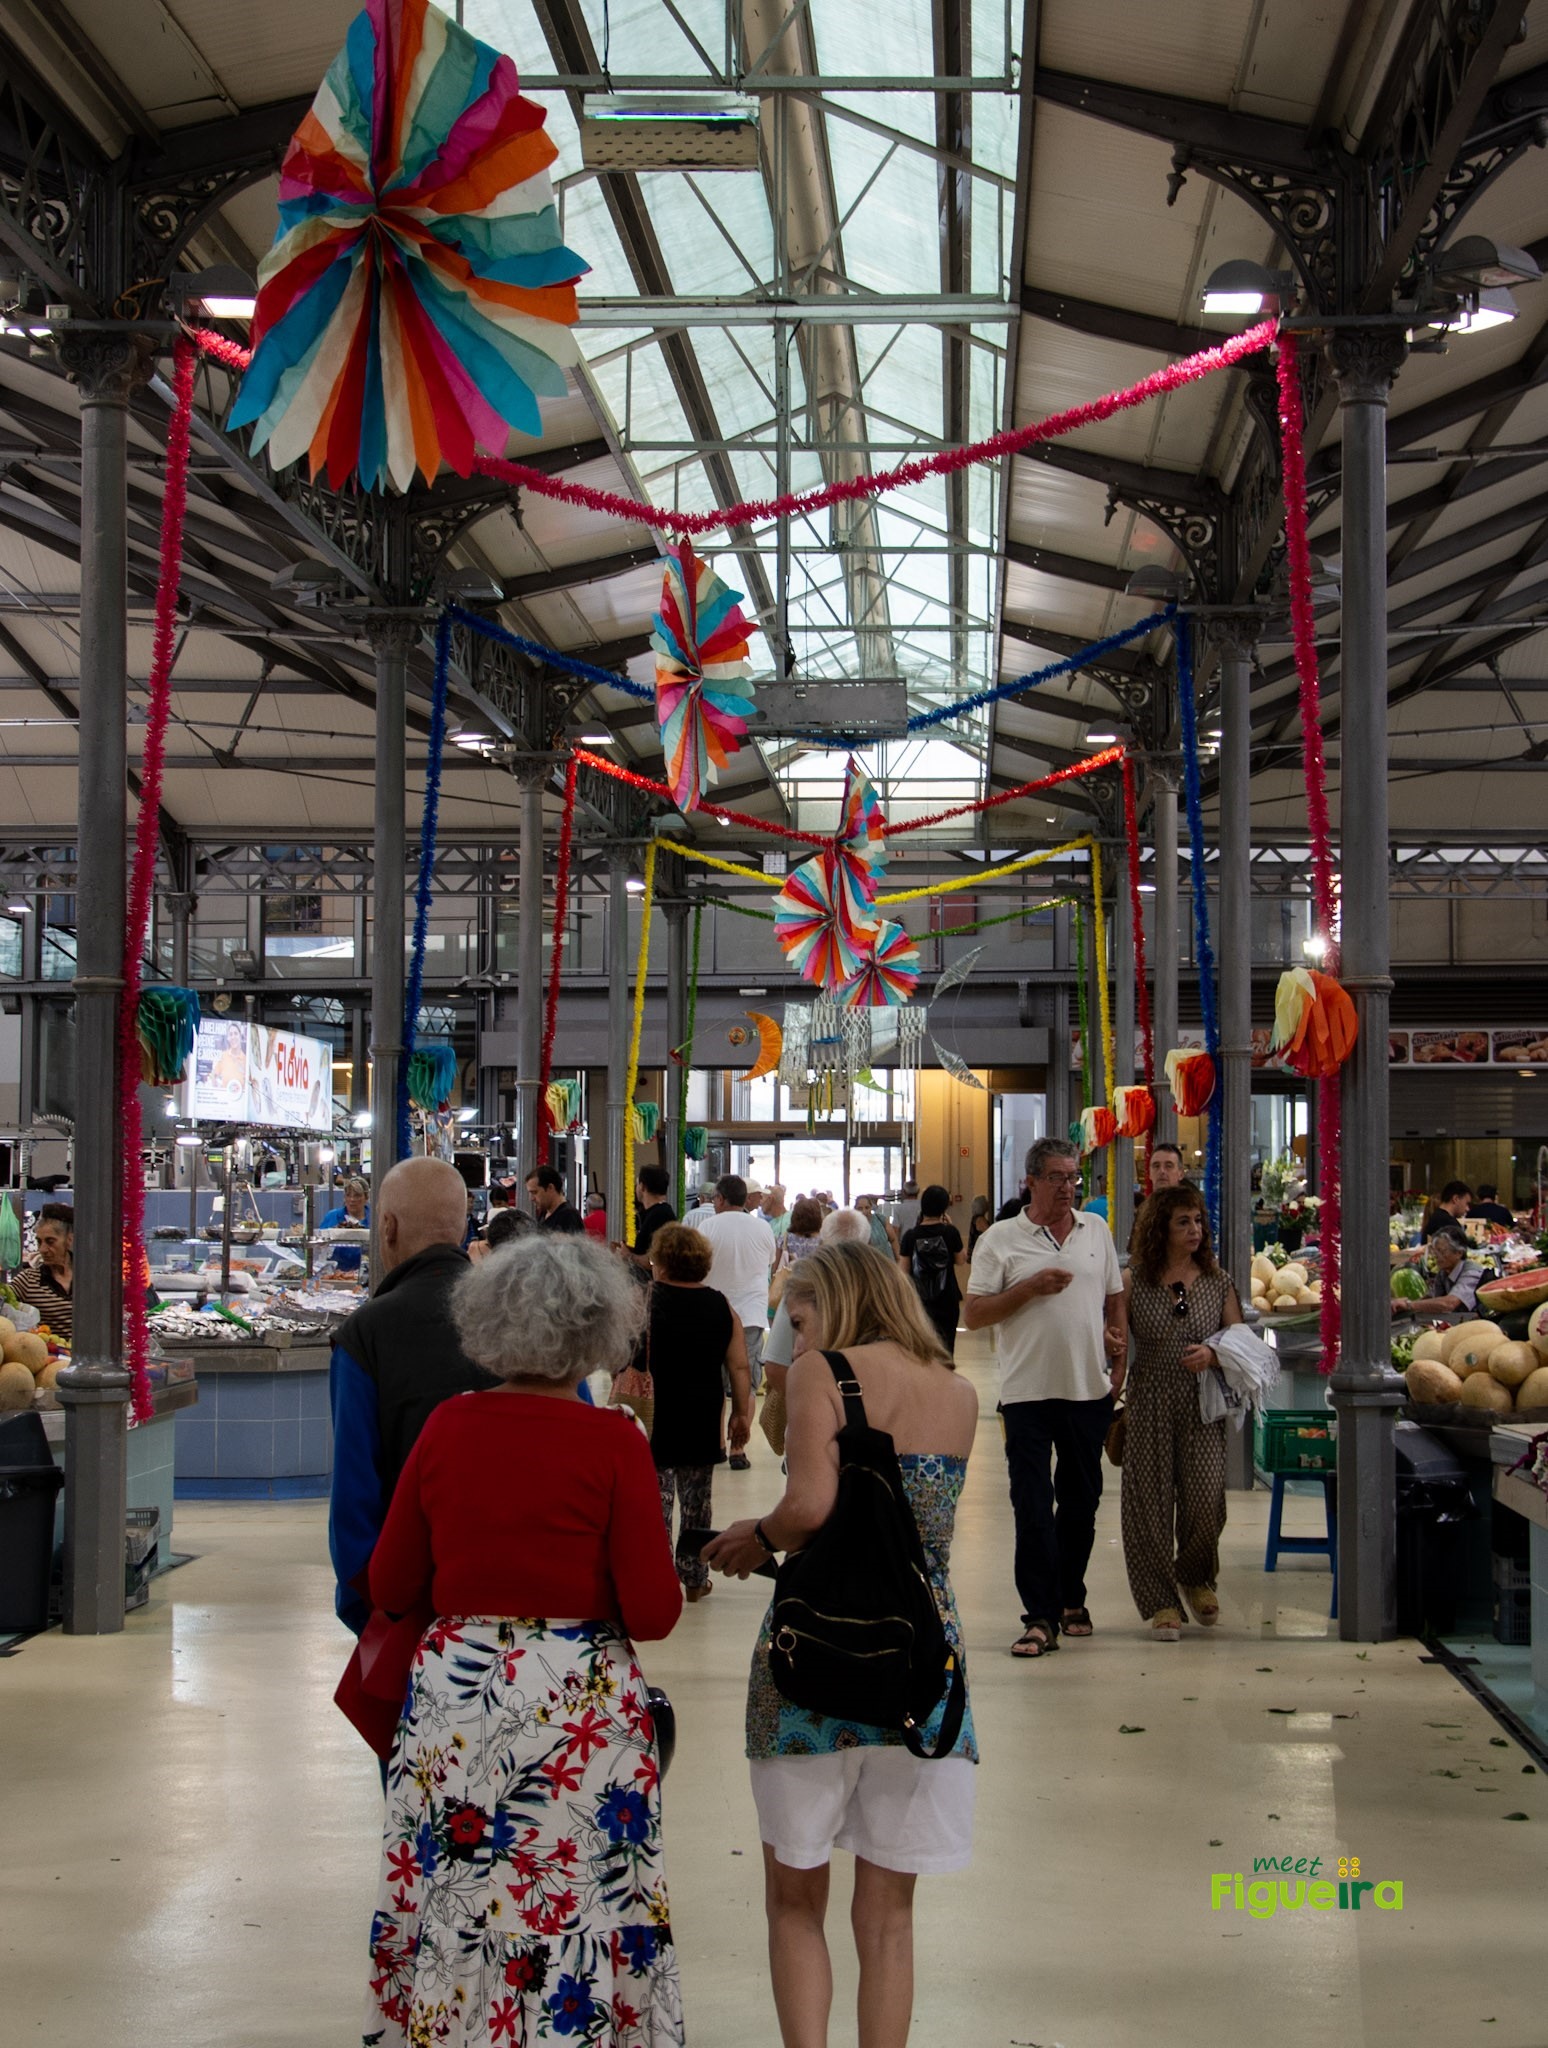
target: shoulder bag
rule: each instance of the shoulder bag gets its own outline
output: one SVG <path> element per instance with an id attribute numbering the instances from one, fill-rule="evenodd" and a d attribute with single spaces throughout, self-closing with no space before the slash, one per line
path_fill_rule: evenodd
<path id="1" fill-rule="evenodd" d="M 654 1302 L 654 1284 L 647 1288 L 644 1329 L 644 1364 L 640 1366 L 631 1361 L 614 1378 L 607 1405 L 627 1409 L 635 1416 L 648 1437 L 652 1434 L 655 1402 L 653 1376 L 651 1368 L 651 1338 Z"/>
<path id="2" fill-rule="evenodd" d="M 949 1643 L 929 1581 L 925 1555 L 891 1436 L 869 1426 L 859 1385 L 842 1353 L 823 1352 L 843 1399 L 846 1420 L 838 1435 L 840 1471 L 837 1501 L 828 1520 L 804 1549 L 790 1555 L 779 1569 L 770 1620 L 770 1671 L 782 1696 L 806 1710 L 898 1731 L 915 1757 L 934 1759 L 949 1754 L 961 1730 L 967 1693 L 961 1662 Z M 928 1749 L 919 1732 L 945 1696 L 945 1710 L 937 1743 Z"/>

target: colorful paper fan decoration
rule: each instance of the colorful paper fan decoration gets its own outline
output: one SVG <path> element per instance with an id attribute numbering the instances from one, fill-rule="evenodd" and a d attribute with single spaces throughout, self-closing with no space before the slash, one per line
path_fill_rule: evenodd
<path id="1" fill-rule="evenodd" d="M 1110 1145 L 1118 1134 L 1117 1120 L 1112 1109 L 1105 1105 L 1094 1105 L 1082 1110 L 1079 1121 L 1080 1135 L 1079 1141 L 1083 1154 L 1089 1154 Z"/>
<path id="2" fill-rule="evenodd" d="M 687 1158 L 696 1161 L 706 1157 L 708 1146 L 708 1127 L 700 1125 L 687 1125 L 684 1131 L 684 1153 Z"/>
<path id="3" fill-rule="evenodd" d="M 1195 1048 L 1179 1048 L 1168 1052 L 1164 1062 L 1164 1072 L 1179 1114 L 1190 1117 L 1200 1115 L 1215 1091 L 1216 1075 L 1214 1061 L 1207 1053 Z"/>
<path id="4" fill-rule="evenodd" d="M 1156 1121 L 1156 1105 L 1151 1089 L 1143 1084 L 1115 1088 L 1113 1098 L 1113 1111 L 1117 1121 L 1117 1135 L 1126 1139 L 1139 1138 L 1154 1128 Z"/>
<path id="5" fill-rule="evenodd" d="M 522 96 L 513 60 L 478 40 L 425 0 L 368 0 L 289 146 L 280 173 L 279 235 L 260 267 L 252 360 L 228 425 L 256 425 L 254 445 L 281 466 L 307 456 L 312 477 L 406 491 L 417 471 L 431 482 L 443 464 L 466 477 L 479 450 L 503 456 L 511 428 L 536 437 L 542 430 L 538 398 L 565 395 L 565 366 L 577 360 L 575 282 L 589 267 L 562 243 L 547 170 L 557 155 L 540 106 Z"/>
<path id="6" fill-rule="evenodd" d="M 654 617 L 657 717 L 674 799 L 684 812 L 696 808 L 740 745 L 756 707 L 750 682 L 749 635 L 759 629 L 740 611 L 740 593 L 731 590 L 685 540 L 670 550 L 663 579 L 661 609 Z"/>
<path id="7" fill-rule="evenodd" d="M 578 1114 L 580 1103 L 580 1083 L 573 1079 L 563 1079 L 550 1082 L 544 1093 L 544 1107 L 553 1130 L 558 1133 L 567 1130 Z"/>
<path id="8" fill-rule="evenodd" d="M 192 1054 L 201 1014 L 200 999 L 195 991 L 170 985 L 153 985 L 142 990 L 136 1006 L 135 1027 L 140 1049 L 141 1077 L 148 1085 L 173 1086 L 185 1080 L 188 1060 Z"/>
<path id="9" fill-rule="evenodd" d="M 852 755 L 847 762 L 837 841 L 848 854 L 865 862 L 873 877 L 880 876 L 886 865 L 885 820 L 873 784 Z"/>
<path id="10" fill-rule="evenodd" d="M 860 969 L 877 922 L 849 867 L 833 849 L 804 860 L 791 874 L 775 899 L 775 939 L 793 966 L 808 981 L 827 991 L 835 991 Z"/>
<path id="11" fill-rule="evenodd" d="M 445 1043 L 431 1043 L 417 1048 L 409 1058 L 407 1087 L 410 1101 L 422 1110 L 436 1112 L 447 1104 L 457 1082 L 458 1067 L 454 1047 Z"/>
<path id="12" fill-rule="evenodd" d="M 1285 1065 L 1302 1076 L 1327 1079 L 1337 1073 L 1356 1043 L 1358 1027 L 1354 1003 L 1336 979 L 1314 969 L 1298 968 L 1282 973 L 1276 990 L 1274 1027 L 1270 1049 L 1281 1053 Z"/>
<path id="13" fill-rule="evenodd" d="M 659 1128 L 661 1112 L 660 1105 L 652 1101 L 640 1101 L 633 1104 L 631 1112 L 634 1134 L 637 1140 L 644 1143 L 653 1141 Z"/>
<path id="14" fill-rule="evenodd" d="M 902 925 L 886 920 L 868 943 L 859 970 L 843 983 L 840 993 L 844 1004 L 851 1008 L 896 1007 L 906 1003 L 918 985 L 920 957 L 918 947 Z"/>

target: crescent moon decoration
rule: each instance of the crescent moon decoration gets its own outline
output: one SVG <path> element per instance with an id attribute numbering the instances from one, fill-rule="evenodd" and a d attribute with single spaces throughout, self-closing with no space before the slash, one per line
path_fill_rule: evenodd
<path id="1" fill-rule="evenodd" d="M 655 652 L 657 718 L 674 800 L 683 812 L 696 809 L 740 745 L 756 708 L 750 677 L 749 634 L 759 629 L 740 612 L 740 593 L 731 590 L 685 540 L 669 551 L 651 643 Z"/>
<path id="2" fill-rule="evenodd" d="M 975 1075 L 961 1055 L 954 1050 L 942 1046 L 939 1041 L 932 1037 L 931 1043 L 941 1068 L 960 1083 L 983 1091 L 986 1085 Z"/>
<path id="3" fill-rule="evenodd" d="M 935 984 L 932 1001 L 940 998 L 943 993 L 964 983 L 981 957 L 985 948 L 981 946 L 972 949 L 945 969 Z"/>
<path id="4" fill-rule="evenodd" d="M 777 1021 L 764 1013 L 746 1012 L 757 1028 L 759 1043 L 759 1052 L 754 1064 L 741 1075 L 740 1079 L 745 1082 L 760 1078 L 775 1071 L 779 1065 L 784 1049 L 783 1031 Z"/>
<path id="5" fill-rule="evenodd" d="M 416 472 L 432 483 L 443 463 L 467 477 L 479 452 L 502 457 L 511 429 L 536 437 L 543 430 L 538 398 L 564 396 L 566 366 L 577 361 L 575 282 L 589 267 L 562 244 L 548 170 L 557 155 L 541 106 L 521 94 L 515 64 L 424 0 L 367 0 L 290 145 L 279 171 L 279 236 L 260 266 L 252 359 L 227 427 L 255 426 L 253 446 L 280 468 L 305 456 L 314 482 L 323 473 L 336 489 L 357 474 L 363 488 L 408 490 Z"/>

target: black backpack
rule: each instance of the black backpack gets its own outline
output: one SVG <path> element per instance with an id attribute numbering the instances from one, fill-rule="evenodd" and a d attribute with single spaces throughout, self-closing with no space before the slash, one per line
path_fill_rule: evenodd
<path id="1" fill-rule="evenodd" d="M 914 1756 L 934 1759 L 949 1753 L 962 1727 L 966 1696 L 964 1671 L 947 1638 L 931 1589 L 922 1542 L 904 1487 L 892 1437 L 868 1425 L 860 1389 L 842 1353 L 823 1352 L 844 1400 L 845 1424 L 839 1433 L 840 1469 L 838 1496 L 831 1516 L 804 1549 L 789 1555 L 779 1570 L 770 1620 L 770 1672 L 784 1698 L 809 1711 L 900 1731 Z M 946 1706 L 938 1741 L 928 1750 L 918 1732 L 946 1695 Z"/>
<path id="2" fill-rule="evenodd" d="M 921 1301 L 929 1305 L 941 1301 L 946 1295 L 953 1266 L 953 1255 L 944 1235 L 923 1236 L 917 1233 L 911 1257 L 911 1274 Z"/>

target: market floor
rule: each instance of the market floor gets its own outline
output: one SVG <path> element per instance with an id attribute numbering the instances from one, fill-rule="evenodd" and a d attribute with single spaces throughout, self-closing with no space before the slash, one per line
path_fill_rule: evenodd
<path id="1" fill-rule="evenodd" d="M 1541 1974 L 1545 1781 L 1477 1705 L 1409 1641 L 1360 1650 L 1329 1631 L 1327 1574 L 1301 1561 L 1261 1574 L 1266 1497 L 1231 1496 L 1219 1631 L 1160 1646 L 1143 1640 L 1123 1583 L 1115 1483 L 1104 1500 L 1089 1600 L 1099 1632 L 1040 1665 L 1011 1661 L 1010 1519 L 983 1342 L 963 1337 L 961 1358 L 983 1392 L 984 1420 L 959 1522 L 955 1568 L 982 1751 L 975 1862 L 967 1873 L 920 1883 L 915 2041 L 922 2048 L 1141 2048 L 1186 2041 L 1190 2048 L 1293 2048 L 1322 2039 L 1362 2048 L 1548 2044 Z M 374 1762 L 329 1702 L 349 1641 L 333 1618 L 322 1504 L 179 1506 L 176 1542 L 198 1560 L 161 1580 L 119 1639 L 36 1638 L 0 1665 L 0 1724 L 6 1736 L 0 1855 L 0 2011 L 4 2041 L 60 2048 L 341 2048 L 358 2041 L 379 1800 Z M 778 2048 L 765 1965 L 759 1846 L 741 1753 L 743 1683 L 765 1587 L 722 1582 L 645 1661 L 679 1707 L 679 1753 L 666 1790 L 667 1867 L 694 2048 Z M 1355 1856 L 1366 1879 L 1402 1881 L 1402 1910 L 1248 1912 L 1211 1906 L 1211 1873 L 1246 1873 L 1264 1856 L 1319 1858 L 1324 1876 Z M 759 1437 L 754 1471 L 717 1480 L 722 1517 L 772 1505 L 778 1473 Z M 839 1967 L 834 2042 L 854 2041 L 844 1870 L 831 1914 Z"/>

